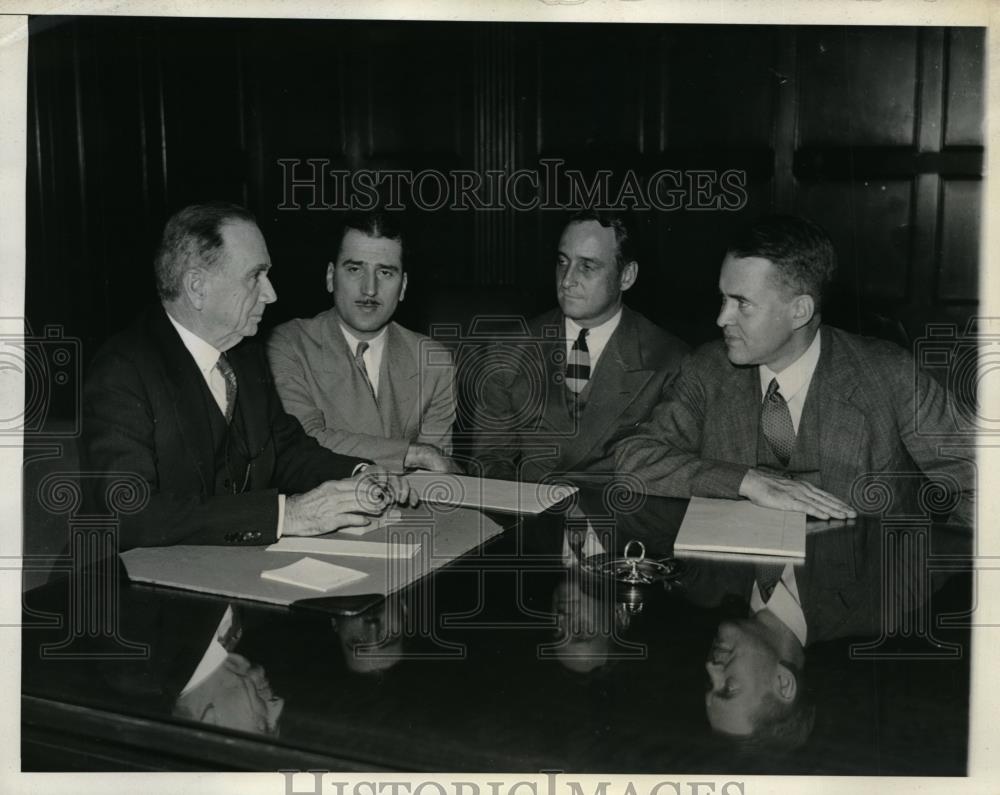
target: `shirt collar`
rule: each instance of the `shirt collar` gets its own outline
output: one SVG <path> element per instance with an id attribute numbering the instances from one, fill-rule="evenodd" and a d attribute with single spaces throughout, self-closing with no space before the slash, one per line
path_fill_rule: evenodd
<path id="1" fill-rule="evenodd" d="M 179 323 L 168 311 L 167 316 L 179 335 L 182 342 L 193 358 L 200 371 L 207 375 L 215 368 L 221 354 L 219 350 Z"/>
<path id="2" fill-rule="evenodd" d="M 819 329 L 807 349 L 799 358 L 780 373 L 774 373 L 767 365 L 759 365 L 759 374 L 762 393 L 766 393 L 768 387 L 772 379 L 777 379 L 781 394 L 786 401 L 790 401 L 804 388 L 808 386 L 818 363 L 821 347 Z"/>
<path id="3" fill-rule="evenodd" d="M 589 347 L 603 347 L 613 334 L 620 322 L 622 314 L 622 307 L 613 316 L 603 323 L 590 329 L 586 338 Z M 566 339 L 575 341 L 583 327 L 570 318 L 565 316 Z"/>
<path id="4" fill-rule="evenodd" d="M 375 337 L 367 341 L 372 357 L 377 357 L 381 354 L 385 344 L 388 323 Z M 338 325 L 347 343 L 352 356 L 356 355 L 357 346 L 362 341 L 351 333 L 342 322 L 338 321 Z"/>

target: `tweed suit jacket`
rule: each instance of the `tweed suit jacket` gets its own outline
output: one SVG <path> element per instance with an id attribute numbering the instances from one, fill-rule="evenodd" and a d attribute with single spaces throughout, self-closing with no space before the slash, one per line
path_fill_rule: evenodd
<path id="1" fill-rule="evenodd" d="M 379 394 L 377 403 L 358 375 L 354 358 L 342 332 L 336 310 L 331 308 L 310 319 L 295 319 L 274 329 L 268 344 L 268 353 L 278 392 L 285 409 L 302 423 L 303 429 L 325 447 L 341 454 L 367 457 L 393 471 L 401 472 L 410 442 L 432 444 L 450 455 L 452 448 L 452 426 L 455 418 L 454 371 L 450 352 L 441 345 L 392 321 L 385 330 L 387 335 L 379 376 Z"/>
<path id="2" fill-rule="evenodd" d="M 237 378 L 238 389 L 232 425 L 249 462 L 245 472 L 233 473 L 238 486 L 226 493 L 216 492 L 216 476 L 220 463 L 213 441 L 213 418 L 210 412 L 219 412 L 196 365 L 160 304 L 143 313 L 132 327 L 109 340 L 95 356 L 84 384 L 81 462 L 85 472 L 100 473 L 100 478 L 85 478 L 87 504 L 95 513 L 107 513 L 107 491 L 124 476 L 145 483 L 150 497 L 132 513 L 119 513 L 119 549 L 177 544 L 258 545 L 275 541 L 278 521 L 278 493 L 295 494 L 311 490 L 326 480 L 348 478 L 363 459 L 334 455 L 305 434 L 297 421 L 282 410 L 262 348 L 246 340 L 226 353 Z"/>
<path id="3" fill-rule="evenodd" d="M 904 473 L 934 477 L 955 497 L 954 518 L 971 524 L 974 487 L 974 439 L 958 432 L 946 391 L 935 380 L 915 372 L 914 360 L 906 351 L 891 343 L 854 335 L 829 326 L 821 326 L 821 354 L 805 400 L 795 449 L 788 468 L 791 475 L 806 480 L 865 511 L 865 484 L 874 476 L 891 477 Z M 615 456 L 618 469 L 638 477 L 649 493 L 666 496 L 736 498 L 745 472 L 758 465 L 758 429 L 762 398 L 757 367 L 731 365 L 722 340 L 702 346 L 685 361 L 670 397 L 659 404 L 637 434 L 617 445 Z"/>
<path id="4" fill-rule="evenodd" d="M 564 317 L 558 308 L 542 314 L 529 323 L 531 341 L 524 343 L 501 343 L 493 352 L 497 366 L 482 368 L 488 375 L 480 385 L 473 453 L 486 477 L 536 482 L 552 474 L 586 474 L 605 479 L 613 474 L 614 462 L 611 453 L 615 441 L 634 430 L 662 398 L 688 349 L 685 343 L 655 325 L 639 313 L 624 306 L 618 328 L 613 332 L 590 378 L 585 408 L 576 418 L 568 410 L 563 380 L 566 343 Z"/>

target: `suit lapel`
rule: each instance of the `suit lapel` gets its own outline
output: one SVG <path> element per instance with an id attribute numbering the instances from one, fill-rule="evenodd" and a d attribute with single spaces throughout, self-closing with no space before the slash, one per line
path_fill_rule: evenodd
<path id="1" fill-rule="evenodd" d="M 208 388 L 190 353 L 184 345 L 162 307 L 158 307 L 151 318 L 151 331 L 156 349 L 162 352 L 171 402 L 174 408 L 178 426 L 207 490 L 211 493 L 215 468 L 211 422 L 207 412 L 209 408 L 204 400 L 195 398 Z"/>
<path id="2" fill-rule="evenodd" d="M 726 460 L 751 466 L 757 465 L 758 436 L 762 398 L 758 367 L 730 366 L 724 378 L 721 393 L 732 397 L 724 403 L 724 411 L 716 416 L 709 415 L 706 425 L 711 427 L 719 446 L 719 452 L 711 455 L 727 456 Z"/>
<path id="3" fill-rule="evenodd" d="M 323 330 L 323 348 L 325 357 L 322 382 L 323 389 L 337 398 L 328 402 L 342 420 L 335 426 L 378 436 L 383 436 L 382 421 L 374 399 L 357 368 L 347 342 L 340 328 L 338 314 L 332 310 L 328 313 Z"/>
<path id="4" fill-rule="evenodd" d="M 544 391 L 545 403 L 543 429 L 557 434 L 569 440 L 576 436 L 576 420 L 569 415 L 566 400 L 566 389 L 564 385 L 564 365 L 566 352 L 565 323 L 560 311 L 554 311 L 543 317 L 541 324 L 538 328 L 533 329 L 539 342 L 541 359 L 541 369 L 545 377 Z M 530 342 L 527 348 L 527 356 L 532 357 L 537 355 L 535 347 Z"/>
<path id="5" fill-rule="evenodd" d="M 817 400 L 819 432 L 818 469 L 822 474 L 820 487 L 846 498 L 849 494 L 855 473 L 836 462 L 857 462 L 866 459 L 862 447 L 867 434 L 865 413 L 854 404 L 857 398 L 854 371 L 843 350 L 837 346 L 835 337 L 825 327 L 821 327 L 821 354 L 807 400 Z M 829 451 L 837 451 L 836 457 L 829 456 Z"/>
<path id="6" fill-rule="evenodd" d="M 397 417 L 400 425 L 399 432 L 405 437 L 409 438 L 412 430 L 416 430 L 419 423 L 418 386 L 419 367 L 413 353 L 407 346 L 396 324 L 391 322 L 386 332 L 386 342 L 380 369 L 380 410 L 387 427 L 391 427 L 391 414 Z"/>
<path id="7" fill-rule="evenodd" d="M 653 371 L 644 365 L 641 346 L 633 312 L 623 307 L 623 313 L 618 326 L 608 341 L 590 381 L 590 394 L 584 411 L 580 419 L 580 431 L 571 442 L 564 454 L 564 461 L 568 464 L 581 460 L 597 444 L 606 438 L 608 428 L 612 427 L 653 375 Z"/>

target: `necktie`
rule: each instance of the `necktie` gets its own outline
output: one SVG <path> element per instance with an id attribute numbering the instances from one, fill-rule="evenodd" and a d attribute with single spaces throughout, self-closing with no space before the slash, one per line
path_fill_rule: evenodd
<path id="1" fill-rule="evenodd" d="M 763 402 L 761 414 L 761 428 L 766 439 L 775 455 L 783 467 L 787 467 L 790 458 L 795 445 L 796 437 L 789 409 L 785 400 L 779 392 L 779 386 L 776 379 L 772 379 L 769 385 Z"/>
<path id="2" fill-rule="evenodd" d="M 570 351 L 566 365 L 565 382 L 568 389 L 572 392 L 578 394 L 586 387 L 590 377 L 590 357 L 586 339 L 589 329 L 581 329 L 579 334 Z"/>
<path id="3" fill-rule="evenodd" d="M 226 387 L 226 405 L 225 414 L 226 422 L 229 423 L 232 419 L 234 412 L 237 395 L 237 382 L 236 375 L 225 354 L 221 354 L 215 365 L 224 379 Z"/>
<path id="4" fill-rule="evenodd" d="M 365 362 L 363 357 L 369 346 L 368 342 L 362 341 L 358 343 L 355 353 L 355 361 L 373 397 L 377 400 L 374 388 L 369 376 Z"/>
<path id="5" fill-rule="evenodd" d="M 762 600 L 766 603 L 770 600 L 775 588 L 780 580 L 784 570 L 784 564 L 757 564 L 755 567 L 755 577 Z"/>

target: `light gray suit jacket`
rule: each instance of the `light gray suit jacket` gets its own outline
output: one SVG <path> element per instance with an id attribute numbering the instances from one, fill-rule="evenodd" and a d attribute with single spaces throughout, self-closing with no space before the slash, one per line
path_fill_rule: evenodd
<path id="1" fill-rule="evenodd" d="M 452 425 L 455 418 L 454 369 L 448 349 L 424 336 L 390 322 L 379 374 L 379 394 L 377 403 L 363 381 L 339 325 L 339 318 L 334 308 L 309 319 L 295 319 L 274 329 L 268 344 L 268 353 L 277 389 L 286 411 L 299 419 L 305 431 L 334 452 L 364 456 L 394 471 L 400 471 L 410 442 L 433 444 L 450 456 Z"/>
<path id="2" fill-rule="evenodd" d="M 809 387 L 789 471 L 868 513 L 882 497 L 870 488 L 872 474 L 880 473 L 890 491 L 923 473 L 932 476 L 959 500 L 954 517 L 971 524 L 974 487 L 974 436 L 959 434 L 947 393 L 934 379 L 916 373 L 914 360 L 905 350 L 891 343 L 851 334 L 829 326 L 821 326 L 821 355 Z M 748 469 L 758 465 L 758 428 L 762 398 L 757 367 L 741 367 L 730 364 L 722 340 L 702 346 L 684 362 L 669 399 L 660 403 L 637 433 L 621 442 L 615 450 L 616 469 L 639 477 L 649 493 L 665 496 L 737 498 L 739 486 Z"/>

